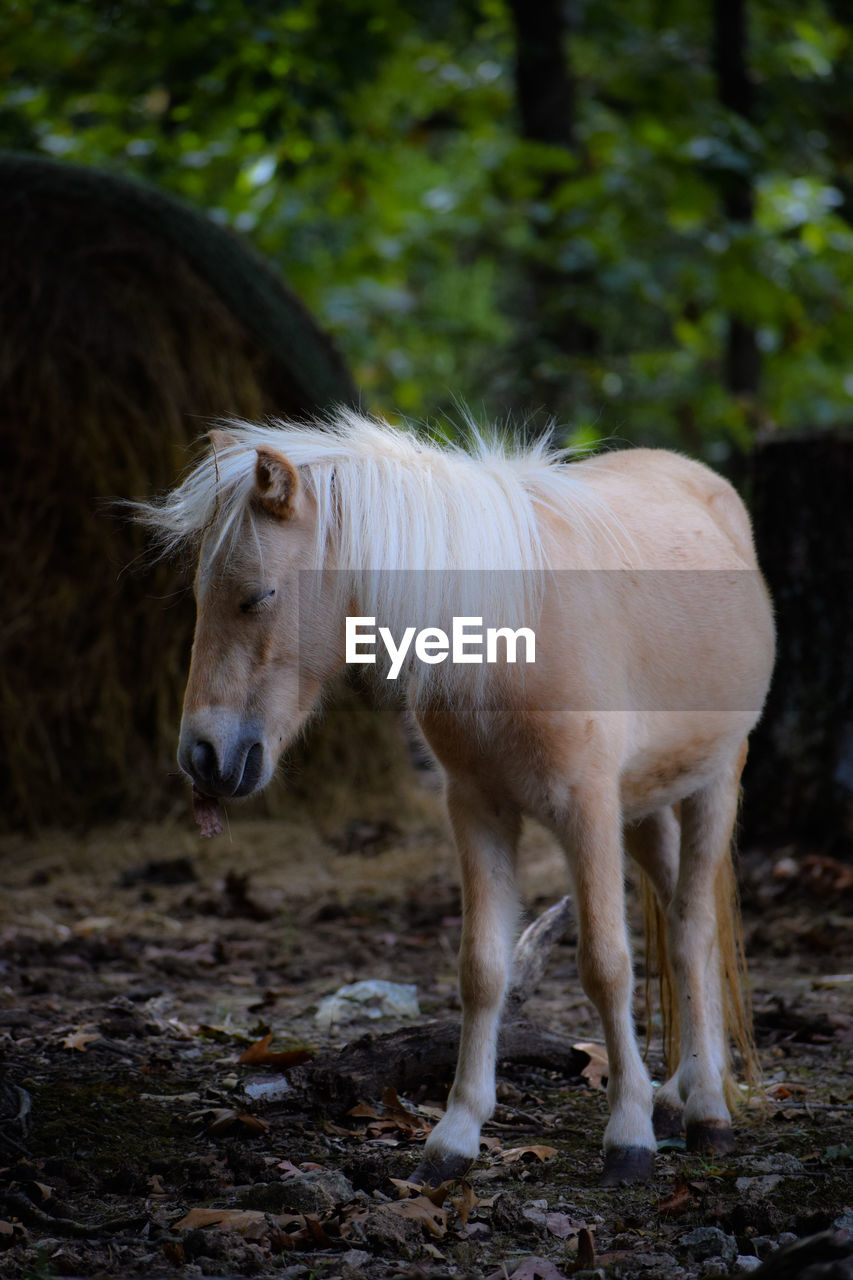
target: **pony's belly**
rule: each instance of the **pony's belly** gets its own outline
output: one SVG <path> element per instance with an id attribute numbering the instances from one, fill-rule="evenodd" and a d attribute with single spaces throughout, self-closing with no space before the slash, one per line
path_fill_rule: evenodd
<path id="1" fill-rule="evenodd" d="M 620 775 L 620 789 L 623 813 L 626 820 L 634 821 L 681 800 L 699 790 L 730 762 L 751 729 L 754 718 L 751 714 L 725 715 L 711 713 L 701 716 L 665 716 L 662 712 L 657 718 L 656 733 L 647 735 L 644 744 L 632 751 Z"/>

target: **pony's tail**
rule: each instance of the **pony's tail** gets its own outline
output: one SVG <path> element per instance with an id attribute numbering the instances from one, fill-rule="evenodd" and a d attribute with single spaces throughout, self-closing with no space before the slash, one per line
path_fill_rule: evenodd
<path id="1" fill-rule="evenodd" d="M 717 924 L 717 949 L 722 1007 L 727 1043 L 732 1042 L 739 1056 L 744 1077 L 750 1093 L 758 1087 L 760 1080 L 759 1062 L 753 1035 L 752 1009 L 748 986 L 742 923 L 734 864 L 729 850 L 719 869 L 715 887 L 715 908 Z M 679 1055 L 679 1035 L 674 975 L 670 963 L 667 948 L 665 920 L 658 898 L 647 875 L 640 871 L 640 891 L 644 921 L 645 945 L 645 979 L 646 1051 L 650 1046 L 654 986 L 656 981 L 663 1048 L 668 1074 L 676 1071 Z M 728 1064 L 724 1089 L 728 1106 L 733 1109 L 744 1099 Z"/>
<path id="2" fill-rule="evenodd" d="M 667 947 L 665 918 L 651 880 L 644 871 L 639 870 L 639 885 L 644 924 L 645 964 L 644 998 L 646 1030 L 646 1055 L 651 1045 L 654 980 L 657 980 L 657 1003 L 660 1015 L 662 1044 L 668 1076 L 673 1073 L 678 1064 L 679 1040 L 674 976 L 670 965 Z"/>
<path id="3" fill-rule="evenodd" d="M 759 1088 L 761 1072 L 753 1031 L 753 1017 L 746 962 L 742 920 L 736 874 L 731 849 L 719 868 L 715 889 L 722 1010 L 728 1041 L 733 1044 L 739 1056 L 741 1068 L 750 1095 Z M 725 1084 L 726 1101 L 731 1110 L 743 1100 L 743 1096 L 729 1067 Z"/>

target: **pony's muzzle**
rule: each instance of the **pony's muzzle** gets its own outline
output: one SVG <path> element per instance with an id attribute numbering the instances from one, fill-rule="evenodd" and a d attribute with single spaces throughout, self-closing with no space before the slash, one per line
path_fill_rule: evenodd
<path id="1" fill-rule="evenodd" d="M 217 718 L 205 725 L 185 725 L 182 732 L 178 756 L 180 767 L 192 780 L 198 790 L 207 795 L 226 798 L 245 796 L 255 791 L 261 782 L 264 766 L 264 749 L 260 734 L 254 726 L 241 726 L 239 732 L 223 732 L 224 727 Z"/>

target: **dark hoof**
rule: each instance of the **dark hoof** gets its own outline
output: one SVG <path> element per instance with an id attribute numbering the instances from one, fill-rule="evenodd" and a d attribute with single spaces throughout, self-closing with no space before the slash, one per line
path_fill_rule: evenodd
<path id="1" fill-rule="evenodd" d="M 710 1154 L 728 1154 L 734 1151 L 736 1146 L 734 1134 L 730 1125 L 722 1121 L 709 1121 L 688 1125 L 686 1133 L 686 1141 L 687 1151 Z"/>
<path id="2" fill-rule="evenodd" d="M 655 1107 L 653 1111 L 653 1128 L 656 1139 L 663 1140 L 677 1138 L 682 1134 L 684 1129 L 683 1116 L 683 1109 L 673 1104 L 666 1103 Z"/>
<path id="3" fill-rule="evenodd" d="M 407 1180 L 411 1183 L 431 1188 L 437 1188 L 446 1182 L 453 1181 L 463 1178 L 468 1172 L 474 1163 L 472 1159 L 458 1155 L 450 1154 L 443 1157 L 429 1157 L 423 1160 L 416 1170 Z"/>
<path id="4" fill-rule="evenodd" d="M 638 1146 L 609 1148 L 605 1153 L 604 1171 L 601 1180 L 601 1186 L 614 1186 L 647 1182 L 652 1175 L 654 1162 L 654 1151 Z"/>

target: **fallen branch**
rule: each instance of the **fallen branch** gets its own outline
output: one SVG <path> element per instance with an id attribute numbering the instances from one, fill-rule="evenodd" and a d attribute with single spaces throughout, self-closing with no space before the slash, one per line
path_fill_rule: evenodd
<path id="1" fill-rule="evenodd" d="M 570 897 L 566 896 L 539 916 L 522 933 L 514 949 L 513 962 L 513 972 L 508 999 L 509 1010 L 517 1010 L 532 993 L 543 977 L 553 948 L 565 935 L 572 920 L 572 906 Z"/>
<path id="2" fill-rule="evenodd" d="M 461 1023 L 454 1019 L 421 1024 L 374 1036 L 367 1033 L 338 1051 L 322 1054 L 309 1066 L 298 1069 L 315 1099 L 336 1109 L 347 1109 L 362 1099 L 378 1097 L 388 1085 L 405 1096 L 417 1093 L 423 1098 L 425 1089 L 440 1097 L 449 1088 L 456 1067 Z M 588 1061 L 588 1055 L 575 1049 L 568 1040 L 519 1020 L 506 1023 L 500 1031 L 498 1054 L 499 1062 L 518 1063 L 560 1072 L 569 1078 L 577 1078 Z"/>

